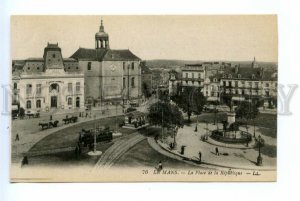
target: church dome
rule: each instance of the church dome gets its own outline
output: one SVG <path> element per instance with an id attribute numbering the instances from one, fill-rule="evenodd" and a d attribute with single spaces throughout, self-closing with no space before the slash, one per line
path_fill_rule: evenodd
<path id="1" fill-rule="evenodd" d="M 109 36 L 104 30 L 103 22 L 101 18 L 101 23 L 100 27 L 99 32 L 98 31 L 95 35 L 96 38 L 108 38 Z"/>
<path id="2" fill-rule="evenodd" d="M 100 31 L 96 33 L 95 36 L 97 38 L 101 38 L 99 37 L 104 38 L 106 37 L 107 39 L 109 35 L 105 32 L 104 31 L 102 32 Z"/>

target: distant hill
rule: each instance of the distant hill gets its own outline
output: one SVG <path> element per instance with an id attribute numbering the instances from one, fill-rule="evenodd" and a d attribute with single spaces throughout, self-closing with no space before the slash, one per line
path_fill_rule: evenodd
<path id="1" fill-rule="evenodd" d="M 174 69 L 175 69 L 179 67 L 184 67 L 186 63 L 187 64 L 196 64 L 205 62 L 207 61 L 199 60 L 146 60 L 146 65 L 151 68 L 153 69 L 157 68 Z M 278 66 L 279 65 L 275 62 L 261 62 L 257 61 L 258 65 L 261 66 L 267 70 L 273 70 L 271 71 L 277 70 Z M 252 61 L 216 61 L 219 62 L 227 62 L 232 64 L 232 66 L 236 66 L 235 65 L 241 64 L 241 66 L 247 66 L 252 64 Z"/>

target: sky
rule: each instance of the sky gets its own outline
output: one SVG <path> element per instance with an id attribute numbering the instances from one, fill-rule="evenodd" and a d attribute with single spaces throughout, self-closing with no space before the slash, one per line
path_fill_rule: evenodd
<path id="1" fill-rule="evenodd" d="M 203 16 L 199 15 L 181 16 L 171 16 L 158 15 L 154 16 L 11 16 L 11 59 L 24 59 L 32 57 L 42 57 L 44 49 L 48 42 L 53 43 L 58 43 L 62 50 L 63 57 L 70 57 L 79 47 L 90 48 L 94 48 L 95 44 L 95 33 L 99 31 L 101 17 L 103 19 L 105 30 L 109 35 L 110 45 L 110 49 L 129 49 L 135 54 L 143 60 L 158 59 L 201 60 L 205 60 L 209 61 L 216 60 L 246 61 L 251 60 L 255 56 L 258 61 L 266 61 L 277 62 L 278 50 L 277 16 L 273 15 L 252 15 Z"/>

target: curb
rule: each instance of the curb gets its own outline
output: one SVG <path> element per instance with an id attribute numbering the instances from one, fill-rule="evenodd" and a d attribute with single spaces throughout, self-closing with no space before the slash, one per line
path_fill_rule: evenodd
<path id="1" fill-rule="evenodd" d="M 218 167 L 232 169 L 246 170 L 257 171 L 273 171 L 277 169 L 257 169 L 243 168 L 233 167 L 222 165 L 217 164 L 213 163 L 201 162 L 201 163 L 200 165 L 199 163 L 197 164 L 198 161 L 187 157 L 185 157 L 179 154 L 177 154 L 162 146 L 154 140 L 154 141 L 159 147 L 168 152 L 174 155 L 181 157 L 183 160 L 184 161 L 191 161 L 195 163 L 194 165 L 197 166 L 201 167 L 201 165 L 202 164 L 207 165 Z"/>

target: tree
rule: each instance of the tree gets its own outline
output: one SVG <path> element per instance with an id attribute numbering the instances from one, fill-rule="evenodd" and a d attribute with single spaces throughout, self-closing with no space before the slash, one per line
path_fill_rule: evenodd
<path id="1" fill-rule="evenodd" d="M 142 92 L 146 99 L 147 97 L 147 99 L 151 96 L 151 92 L 147 83 L 145 82 L 143 82 L 142 85 Z"/>
<path id="2" fill-rule="evenodd" d="M 247 101 L 242 101 L 236 109 L 236 117 L 241 118 L 250 119 L 254 119 L 258 114 L 259 113 L 258 106 L 259 105 L 258 102 L 251 101 L 253 102 Z"/>
<path id="3" fill-rule="evenodd" d="M 162 127 L 163 128 L 172 128 L 176 126 L 178 127 L 182 127 L 183 125 L 183 117 L 181 112 L 178 108 L 178 107 L 167 102 L 164 102 L 160 101 L 155 103 L 150 106 L 149 111 L 148 117 L 150 124 L 154 125 L 158 125 Z"/>
<path id="4" fill-rule="evenodd" d="M 201 113 L 206 102 L 206 100 L 203 94 L 200 90 L 199 88 L 193 87 L 186 87 L 175 96 L 171 98 L 178 106 L 180 108 L 185 112 L 187 113 L 188 118 L 188 122 L 190 122 L 190 117 L 192 113 L 195 113 L 197 115 L 201 114 Z"/>

